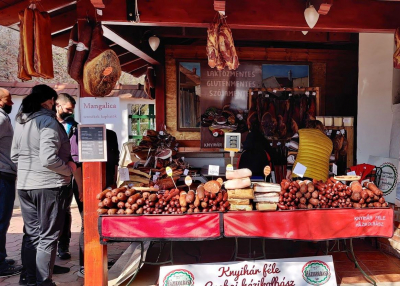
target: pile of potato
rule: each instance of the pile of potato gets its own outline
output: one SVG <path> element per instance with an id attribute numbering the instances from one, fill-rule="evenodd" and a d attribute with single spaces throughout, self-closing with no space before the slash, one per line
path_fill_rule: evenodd
<path id="1" fill-rule="evenodd" d="M 382 191 L 372 182 L 364 183 L 364 187 L 357 181 L 352 182 L 349 187 L 331 177 L 327 182 L 317 181 L 316 180 L 312 181 L 307 180 L 303 181 L 298 180 L 291 182 L 285 179 L 281 183 L 281 190 L 279 198 L 278 208 L 282 210 L 306 209 L 323 208 L 348 208 L 387 207 L 388 205 L 385 201 Z"/>
<path id="2" fill-rule="evenodd" d="M 156 192 L 140 191 L 134 188 L 122 187 L 114 189 L 107 189 L 96 196 L 99 201 L 98 214 L 172 214 L 193 213 L 219 211 L 223 212 L 228 210 L 230 206 L 226 190 L 222 190 L 217 193 L 209 192 L 204 189 L 204 185 L 199 185 L 196 191 L 192 190 L 186 191 L 178 189 L 174 189 Z"/>

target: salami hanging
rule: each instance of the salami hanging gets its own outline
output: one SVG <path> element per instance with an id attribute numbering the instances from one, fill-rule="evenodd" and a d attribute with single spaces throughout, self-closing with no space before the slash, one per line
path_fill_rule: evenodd
<path id="1" fill-rule="evenodd" d="M 84 65 L 88 57 L 89 53 L 89 49 L 92 36 L 93 29 L 89 22 L 83 20 L 80 32 L 78 37 L 78 41 L 69 72 L 70 76 L 75 80 L 81 84 L 83 80 L 83 73 Z"/>
<path id="2" fill-rule="evenodd" d="M 67 56 L 67 71 L 70 76 L 70 71 L 71 67 L 74 57 L 76 50 L 76 49 L 78 42 L 78 24 L 76 23 L 71 30 L 70 35 L 68 47 Z"/>
<path id="3" fill-rule="evenodd" d="M 101 23 L 97 23 L 93 31 L 91 41 L 89 56 L 84 66 L 83 79 L 84 90 L 89 94 L 94 96 L 103 97 L 107 95 L 112 91 L 121 75 L 121 69 L 118 57 L 113 50 L 110 49 L 103 36 L 103 32 L 101 27 Z"/>

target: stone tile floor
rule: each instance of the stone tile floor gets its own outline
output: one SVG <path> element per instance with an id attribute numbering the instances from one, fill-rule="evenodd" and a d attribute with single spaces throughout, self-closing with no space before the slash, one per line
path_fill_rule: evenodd
<path id="1" fill-rule="evenodd" d="M 376 280 L 378 286 L 400 286 L 400 259 L 386 254 L 373 247 L 370 240 L 356 239 L 354 245 L 356 255 L 361 266 L 367 274 Z M 181 264 L 196 263 L 196 255 L 200 263 L 223 261 L 230 261 L 234 245 L 234 239 L 220 239 L 214 241 L 192 242 L 174 242 L 174 256 L 175 264 Z M 59 285 L 78 286 L 83 285 L 83 279 L 77 276 L 77 271 L 79 270 L 78 249 L 79 233 L 81 225 L 80 215 L 77 208 L 72 208 L 73 219 L 72 228 L 72 235 L 70 249 L 72 257 L 70 260 L 61 260 L 57 257 L 55 264 L 71 268 L 70 273 L 59 275 L 54 275 L 54 281 Z M 318 255 L 322 255 L 321 250 L 326 246 L 322 243 L 317 244 L 309 242 L 274 240 L 266 240 L 267 258 L 273 259 L 277 258 L 311 256 L 319 249 Z M 370 285 L 344 254 L 339 252 L 332 252 L 338 285 L 345 286 L 353 285 L 358 286 Z M 21 214 L 19 209 L 15 209 L 7 237 L 7 249 L 9 257 L 15 259 L 20 265 L 20 251 L 23 223 Z M 157 284 L 159 266 L 145 265 L 141 270 L 135 280 L 131 285 L 136 286 L 145 286 Z M 127 247 L 129 243 L 116 243 L 108 245 L 108 254 L 109 260 L 116 260 Z M 0 278 L 0 286 L 18 285 L 19 276 Z M 148 258 L 154 261 L 158 254 L 157 247 L 149 251 Z M 247 240 L 239 244 L 241 250 L 246 254 Z M 260 248 L 257 250 L 257 243 L 254 239 L 254 250 L 260 253 Z M 166 258 L 161 255 L 160 260 Z"/>

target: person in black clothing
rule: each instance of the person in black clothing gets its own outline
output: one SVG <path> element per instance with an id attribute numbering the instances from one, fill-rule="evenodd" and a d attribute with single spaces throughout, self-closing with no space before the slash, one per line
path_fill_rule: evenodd
<path id="1" fill-rule="evenodd" d="M 268 146 L 267 141 L 258 128 L 253 128 L 248 134 L 245 141 L 243 143 L 243 151 L 240 157 L 239 164 L 239 168 L 247 168 L 251 170 L 253 176 L 264 176 L 263 170 L 265 166 L 270 165 L 270 160 L 267 154 L 267 148 Z"/>

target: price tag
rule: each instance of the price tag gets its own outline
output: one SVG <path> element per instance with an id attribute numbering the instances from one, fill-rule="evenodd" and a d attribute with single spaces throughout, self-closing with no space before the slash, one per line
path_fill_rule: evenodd
<path id="1" fill-rule="evenodd" d="M 185 179 L 185 183 L 188 187 L 189 186 L 192 184 L 192 178 L 190 176 L 186 176 Z"/>
<path id="2" fill-rule="evenodd" d="M 332 173 L 335 175 L 337 175 L 337 165 L 334 163 L 333 162 L 332 169 Z"/>
<path id="3" fill-rule="evenodd" d="M 208 175 L 213 176 L 219 176 L 219 166 L 217 165 L 209 165 L 208 174 Z"/>
<path id="4" fill-rule="evenodd" d="M 188 175 L 189 171 L 188 169 L 184 169 L 183 175 L 186 176 Z"/>
<path id="5" fill-rule="evenodd" d="M 124 167 L 122 168 L 120 168 L 119 171 L 120 180 L 123 181 L 129 181 L 130 179 L 129 175 L 129 171 L 128 168 Z"/>
<path id="6" fill-rule="evenodd" d="M 277 93 L 277 90 L 273 90 L 273 93 Z"/>
<path id="7" fill-rule="evenodd" d="M 271 171 L 271 167 L 269 166 L 265 166 L 264 170 L 263 171 L 265 176 L 266 176 L 270 175 Z"/>
<path id="8" fill-rule="evenodd" d="M 97 14 L 101 16 L 103 15 L 102 10 L 98 9 L 96 9 Z"/>
<path id="9" fill-rule="evenodd" d="M 166 170 L 167 175 L 171 177 L 173 172 L 171 168 L 169 167 L 167 167 Z"/>
<path id="10" fill-rule="evenodd" d="M 307 169 L 307 167 L 298 162 L 295 167 L 293 171 L 293 173 L 297 175 L 302 178 L 303 176 L 304 178 L 304 175 Z"/>
<path id="11" fill-rule="evenodd" d="M 233 166 L 230 164 L 229 163 L 226 167 L 226 171 L 233 171 Z"/>
<path id="12" fill-rule="evenodd" d="M 350 176 L 357 176 L 355 171 L 350 171 L 352 172 L 348 172 L 347 175 Z"/>
<path id="13" fill-rule="evenodd" d="M 339 131 L 342 133 L 343 136 L 345 134 L 345 130 L 343 129 Z"/>
<path id="14" fill-rule="evenodd" d="M 309 91 L 306 91 L 305 94 L 307 97 L 311 94 L 310 93 Z"/>
<path id="15" fill-rule="evenodd" d="M 153 175 L 153 182 L 156 182 L 158 178 L 158 175 Z"/>

